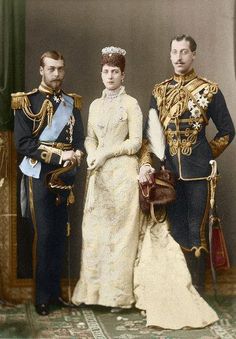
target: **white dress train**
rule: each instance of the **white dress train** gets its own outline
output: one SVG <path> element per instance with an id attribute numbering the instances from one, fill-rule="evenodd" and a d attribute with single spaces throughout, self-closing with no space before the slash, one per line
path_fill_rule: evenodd
<path id="1" fill-rule="evenodd" d="M 169 232 L 167 222 L 160 223 L 156 224 L 143 216 L 142 231 L 140 242 L 139 251 L 135 266 L 134 275 L 134 292 L 136 300 L 136 307 L 146 311 L 147 321 L 147 326 L 157 326 L 166 329 L 179 329 L 187 327 L 194 328 L 201 328 L 217 321 L 218 317 L 216 313 L 198 293 L 192 284 L 191 280 L 191 276 L 188 270 L 184 256 L 180 247 L 172 237 Z"/>

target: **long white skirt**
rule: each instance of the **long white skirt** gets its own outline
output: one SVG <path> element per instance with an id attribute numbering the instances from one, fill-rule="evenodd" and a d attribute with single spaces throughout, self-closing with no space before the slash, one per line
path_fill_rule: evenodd
<path id="1" fill-rule="evenodd" d="M 139 254 L 136 263 L 134 273 L 134 292 L 136 300 L 136 307 L 146 311 L 147 321 L 147 326 L 157 326 L 166 329 L 180 329 L 185 327 L 198 328 L 204 327 L 218 320 L 217 314 L 198 293 L 192 284 L 191 279 L 182 250 L 169 233 L 167 222 L 156 224 L 144 220 L 143 238 L 140 242 Z"/>
<path id="2" fill-rule="evenodd" d="M 138 168 L 138 162 L 136 156 L 122 156 L 109 159 L 102 168 L 97 172 L 92 196 L 94 200 L 94 204 L 91 210 L 88 208 L 89 202 L 89 194 L 87 194 L 82 227 L 83 239 L 81 270 L 80 280 L 78 282 L 73 293 L 72 301 L 76 304 L 95 304 L 114 307 L 130 308 L 134 304 L 133 283 L 133 275 L 134 263 L 136 258 L 139 236 L 139 202 L 137 178 Z"/>

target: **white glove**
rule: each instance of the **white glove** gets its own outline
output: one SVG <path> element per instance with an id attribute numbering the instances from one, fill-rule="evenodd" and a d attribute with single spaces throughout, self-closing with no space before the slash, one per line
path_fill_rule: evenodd
<path id="1" fill-rule="evenodd" d="M 96 157 L 94 151 L 93 153 L 89 153 L 87 156 L 87 159 L 86 159 L 88 167 L 90 167 L 94 162 Z"/>
<path id="2" fill-rule="evenodd" d="M 107 155 L 104 152 L 100 151 L 96 151 L 96 152 L 93 156 L 89 157 L 89 155 L 87 159 L 88 166 L 88 170 L 96 170 L 101 167 L 103 166 L 107 159 Z"/>

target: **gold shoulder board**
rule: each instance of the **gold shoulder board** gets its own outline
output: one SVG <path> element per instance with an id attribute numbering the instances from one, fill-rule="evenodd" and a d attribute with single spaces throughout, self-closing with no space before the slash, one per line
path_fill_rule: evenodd
<path id="1" fill-rule="evenodd" d="M 218 88 L 218 84 L 215 82 L 211 81 L 204 77 L 200 77 L 200 75 L 198 78 L 214 86 L 217 86 Z"/>
<path id="2" fill-rule="evenodd" d="M 211 96 L 217 93 L 219 89 L 219 87 L 217 83 L 209 80 L 207 78 L 201 77 L 197 77 L 206 83 L 207 85 L 208 83 L 209 89 L 210 96 Z"/>
<path id="3" fill-rule="evenodd" d="M 24 93 L 26 92 L 22 92 L 12 93 L 11 96 L 11 108 L 14 109 L 20 109 L 28 107 L 30 107 L 30 102 L 28 98 L 28 94 L 29 95 L 36 93 L 38 89 L 35 89 L 30 92 Z"/>
<path id="4" fill-rule="evenodd" d="M 72 97 L 74 100 L 74 107 L 78 109 L 81 109 L 82 107 L 82 96 L 79 95 L 75 93 L 68 93 L 68 95 Z"/>

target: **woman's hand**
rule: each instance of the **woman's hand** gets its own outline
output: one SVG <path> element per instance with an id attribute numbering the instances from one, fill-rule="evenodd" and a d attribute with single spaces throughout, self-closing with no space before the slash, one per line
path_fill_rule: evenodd
<path id="1" fill-rule="evenodd" d="M 94 162 L 96 157 L 94 153 L 89 153 L 87 156 L 86 162 L 87 161 L 88 168 L 91 167 Z"/>
<path id="2" fill-rule="evenodd" d="M 97 150 L 93 155 L 87 157 L 88 170 L 96 170 L 101 167 L 103 166 L 107 159 L 107 155 L 102 151 Z"/>
<path id="3" fill-rule="evenodd" d="M 143 164 L 145 165 L 141 166 L 139 174 L 139 182 L 142 183 L 147 182 L 152 183 L 152 181 L 151 174 L 156 170 L 148 164 Z"/>

